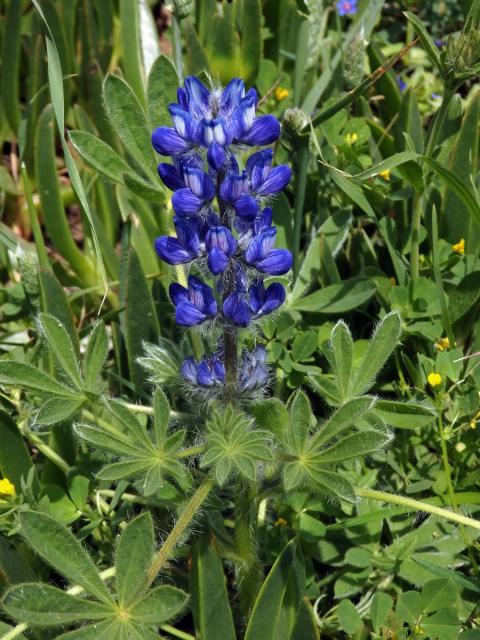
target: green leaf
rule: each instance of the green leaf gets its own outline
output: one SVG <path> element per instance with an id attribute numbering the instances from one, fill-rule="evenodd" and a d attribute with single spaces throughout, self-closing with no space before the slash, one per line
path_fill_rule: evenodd
<path id="1" fill-rule="evenodd" d="M 130 154 L 147 174 L 154 184 L 158 181 L 158 175 L 156 169 L 157 163 L 154 151 L 150 141 L 151 132 L 142 108 L 131 88 L 125 81 L 118 76 L 108 74 L 104 83 L 104 97 L 107 114 L 115 130 Z"/>
<path id="2" fill-rule="evenodd" d="M 170 416 L 170 406 L 167 397 L 161 389 L 156 389 L 153 400 L 154 416 L 154 432 L 157 445 L 161 445 L 166 435 Z"/>
<path id="3" fill-rule="evenodd" d="M 298 530 L 303 538 L 310 542 L 314 542 L 325 536 L 326 531 L 326 527 L 323 522 L 311 516 L 307 512 L 302 512 L 299 517 Z"/>
<path id="4" fill-rule="evenodd" d="M 258 426 L 269 431 L 275 435 L 280 439 L 284 439 L 285 435 L 289 429 L 290 423 L 289 415 L 285 404 L 280 400 L 276 398 L 261 399 L 255 402 L 250 409 Z"/>
<path id="5" fill-rule="evenodd" d="M 392 312 L 385 317 L 375 330 L 363 357 L 356 371 L 356 375 L 351 388 L 351 395 L 360 395 L 368 391 L 375 381 L 376 377 L 396 347 L 398 346 L 402 330 L 400 317 L 398 313 Z"/>
<path id="6" fill-rule="evenodd" d="M 137 476 L 145 472 L 150 468 L 151 464 L 150 460 L 135 460 L 133 461 L 118 462 L 105 466 L 97 475 L 98 479 L 112 482 Z"/>
<path id="7" fill-rule="evenodd" d="M 73 146 L 80 155 L 92 168 L 116 182 L 124 184 L 123 175 L 133 173 L 130 167 L 124 159 L 120 156 L 108 145 L 96 136 L 88 132 L 79 130 L 73 130 L 68 134 Z"/>
<path id="8" fill-rule="evenodd" d="M 84 372 L 86 387 L 91 392 L 99 391 L 98 378 L 102 371 L 102 369 L 108 354 L 108 337 L 103 322 L 98 322 L 95 326 L 89 337 L 84 362 Z"/>
<path id="9" fill-rule="evenodd" d="M 236 640 L 235 629 L 226 586 L 226 581 L 221 560 L 213 540 L 209 535 L 204 535 L 196 539 L 192 546 L 192 570 L 190 574 L 191 578 L 192 606 L 196 633 L 201 637 L 210 640 Z"/>
<path id="10" fill-rule="evenodd" d="M 35 422 L 44 426 L 48 426 L 62 422 L 73 416 L 82 406 L 85 402 L 85 398 L 80 397 L 77 399 L 70 399 L 62 397 L 63 398 L 51 398 L 44 403 L 35 417 Z"/>
<path id="11" fill-rule="evenodd" d="M 107 620 L 93 625 L 88 625 L 75 630 L 67 632 L 61 635 L 56 637 L 56 640 L 123 640 L 120 636 L 121 631 L 124 624 L 117 620 Z M 137 640 L 133 636 L 131 640 Z M 145 640 L 150 640 L 150 638 L 145 638 Z"/>
<path id="12" fill-rule="evenodd" d="M 74 346 L 77 356 L 79 353 L 79 348 L 78 337 L 66 294 L 63 288 L 56 277 L 48 271 L 40 270 L 39 277 L 42 295 L 42 310 L 54 317 L 59 321 L 67 332 Z"/>
<path id="13" fill-rule="evenodd" d="M 24 441 L 17 426 L 10 416 L 4 412 L 0 410 L 0 441 L 2 444 L 0 448 L 0 471 L 4 479 L 8 478 L 14 485 L 18 493 L 21 487 L 21 478 L 26 479 L 32 466 L 32 461 Z"/>
<path id="14" fill-rule="evenodd" d="M 355 502 L 355 495 L 352 487 L 349 481 L 342 477 L 337 473 L 325 470 L 320 468 L 320 465 L 312 465 L 308 467 L 308 471 L 310 483 L 316 485 L 320 492 L 329 497 L 337 499 L 345 500 L 349 502 Z"/>
<path id="15" fill-rule="evenodd" d="M 134 601 L 145 585 L 147 576 L 155 550 L 155 545 L 152 516 L 147 511 L 129 522 L 119 539 L 116 552 L 116 582 L 119 606 L 123 607 L 127 606 Z"/>
<path id="16" fill-rule="evenodd" d="M 301 601 L 295 626 L 291 640 L 320 640 L 320 634 L 313 610 L 313 609 L 306 597 L 301 600 Z"/>
<path id="17" fill-rule="evenodd" d="M 47 562 L 55 569 L 74 583 L 79 585 L 105 603 L 110 604 L 111 599 L 106 587 L 100 578 L 96 568 L 89 556 L 72 533 L 52 518 L 39 512 L 29 511 L 24 511 L 19 514 L 20 527 L 23 534 L 32 548 Z"/>
<path id="18" fill-rule="evenodd" d="M 123 63 L 122 67 L 124 71 L 126 80 L 135 93 L 136 97 L 142 105 L 145 103 L 145 77 L 141 52 L 140 41 L 140 27 L 139 2 L 131 2 L 131 0 L 119 0 L 120 28 L 120 40 L 123 54 L 122 59 Z"/>
<path id="19" fill-rule="evenodd" d="M 456 138 L 449 158 L 448 169 L 453 174 L 463 183 L 464 187 L 468 189 L 471 184 L 477 170 L 479 154 L 479 141 L 480 97 L 478 93 L 470 102 L 465 114 L 459 134 Z M 466 253 L 475 253 L 478 247 L 480 236 L 479 218 L 474 216 L 466 205 L 452 187 L 447 185 L 442 205 L 442 212 L 441 225 L 445 239 L 453 244 L 457 242 L 462 238 L 466 241 Z M 452 217 L 452 212 L 456 213 Z"/>
<path id="20" fill-rule="evenodd" d="M 396 607 L 396 614 L 399 619 L 406 622 L 411 626 L 415 626 L 421 614 L 421 607 L 420 594 L 416 591 L 407 591 L 400 594 Z"/>
<path id="21" fill-rule="evenodd" d="M 117 455 L 126 456 L 144 456 L 153 453 L 149 450 L 146 452 L 139 443 L 121 432 L 114 433 L 92 425 L 82 424 L 76 424 L 74 428 L 77 435 L 93 445 Z"/>
<path id="22" fill-rule="evenodd" d="M 36 391 L 42 394 L 49 394 L 66 398 L 77 399 L 77 395 L 74 389 L 69 388 L 61 384 L 34 366 L 13 361 L 2 360 L 0 363 L 0 384 L 12 385 L 32 391 Z"/>
<path id="23" fill-rule="evenodd" d="M 362 626 L 362 620 L 355 606 L 350 600 L 346 599 L 341 601 L 338 606 L 337 614 L 341 629 L 351 636 Z"/>
<path id="24" fill-rule="evenodd" d="M 57 174 L 55 147 L 55 135 L 52 105 L 47 105 L 39 118 L 35 135 L 34 147 L 35 173 L 38 183 L 38 188 L 46 230 L 53 244 L 60 254 L 69 262 L 71 266 L 83 281 L 90 286 L 96 285 L 91 263 L 79 249 L 73 239 L 62 202 Z"/>
<path id="25" fill-rule="evenodd" d="M 114 400 L 109 400 L 107 403 L 107 408 L 111 413 L 120 423 L 125 430 L 132 436 L 138 447 L 144 448 L 149 450 L 155 452 L 153 446 L 146 430 L 142 424 L 137 419 L 134 413 L 129 410 L 122 401 Z"/>
<path id="26" fill-rule="evenodd" d="M 241 57 L 242 69 L 242 76 L 248 84 L 252 84 L 257 76 L 262 55 L 262 10 L 260 0 L 243 0 L 242 5 L 242 10 L 241 25 L 242 37 L 241 41 L 242 45 Z"/>
<path id="27" fill-rule="evenodd" d="M 13 133 L 16 136 L 20 122 L 20 98 L 19 91 L 21 38 L 22 10 L 22 2 L 9 2 L 6 6 L 4 17 L 4 23 L 2 31 L 2 46 L 1 59 L 4 61 L 8 60 L 8 64 L 3 64 L 1 67 L 0 83 L 1 91 L 1 105 Z"/>
<path id="28" fill-rule="evenodd" d="M 284 548 L 276 560 L 263 584 L 253 608 L 245 634 L 244 640 L 277 640 L 279 631 L 278 626 L 282 616 L 282 610 L 290 575 L 293 570 L 296 553 L 296 541 L 292 540 Z"/>
<path id="29" fill-rule="evenodd" d="M 480 226 L 480 205 L 476 193 L 459 177 L 436 160 L 424 155 L 424 162 L 430 166 L 446 184 L 458 197 L 467 208 L 471 217 L 475 222 L 477 230 Z"/>
<path id="30" fill-rule="evenodd" d="M 436 418 L 435 410 L 431 407 L 417 403 L 392 401 L 388 400 L 378 400 L 372 412 L 383 420 L 385 424 L 396 428 L 411 429 L 415 429 L 422 428 L 431 424 Z"/>
<path id="31" fill-rule="evenodd" d="M 319 430 L 312 438 L 312 444 L 318 447 L 326 443 L 333 438 L 337 436 L 343 431 L 348 428 L 370 411 L 375 404 L 375 398 L 371 396 L 364 396 L 349 401 L 342 406 L 321 426 Z"/>
<path id="32" fill-rule="evenodd" d="M 256 429 L 252 429 L 251 421 L 242 413 L 233 409 L 230 404 L 228 409 L 221 414 L 215 411 L 207 424 L 206 451 L 201 459 L 200 468 L 214 466 L 218 484 L 223 485 L 232 471 L 236 471 L 250 480 L 256 480 L 256 461 L 270 460 L 271 456 L 268 446 L 270 433 Z"/>
<path id="33" fill-rule="evenodd" d="M 195 75 L 204 72 L 209 72 L 209 63 L 207 55 L 203 46 L 194 27 L 189 19 L 182 20 L 182 24 L 184 40 L 186 42 L 187 50 L 188 67 L 190 74 Z M 211 17 L 209 17 L 209 24 L 211 27 Z"/>
<path id="34" fill-rule="evenodd" d="M 346 400 L 348 396 L 348 390 L 352 368 L 353 356 L 353 342 L 351 334 L 348 327 L 343 321 L 339 321 L 334 327 L 331 334 L 332 362 L 332 367 L 336 376 L 339 390 L 342 400 Z"/>
<path id="35" fill-rule="evenodd" d="M 78 360 L 71 340 L 67 332 L 59 320 L 54 317 L 44 313 L 40 313 L 40 322 L 46 338 L 53 353 L 63 369 L 77 388 L 81 389 L 83 385 L 80 375 Z"/>
<path id="36" fill-rule="evenodd" d="M 438 48 L 426 30 L 421 20 L 414 14 L 408 11 L 404 13 L 405 17 L 412 23 L 423 45 L 428 56 L 433 64 L 438 70 L 442 76 L 446 76 L 446 70 L 440 56 Z"/>
<path id="37" fill-rule="evenodd" d="M 14 618 L 20 621 L 37 626 L 53 626 L 67 624 L 87 620 L 98 620 L 115 615 L 114 605 L 110 606 L 86 600 L 76 596 L 70 595 L 59 589 L 46 584 L 34 583 L 28 583 L 10 588 L 6 593 L 3 600 L 3 605 L 8 613 Z"/>
<path id="38" fill-rule="evenodd" d="M 321 265 L 320 246 L 323 239 L 327 241 L 333 255 L 337 253 L 341 247 L 347 236 L 348 229 L 352 220 L 351 212 L 341 210 L 328 217 L 318 230 L 315 236 L 311 241 L 309 245 L 293 288 L 291 295 L 291 300 L 295 301 L 310 287 L 317 281 L 321 271 Z"/>
<path id="39" fill-rule="evenodd" d="M 380 634 L 381 627 L 385 624 L 393 606 L 393 600 L 391 596 L 382 592 L 377 592 L 373 598 L 371 604 L 370 613 L 374 631 Z"/>
<path id="40" fill-rule="evenodd" d="M 294 398 L 290 408 L 290 435 L 294 449 L 300 453 L 303 451 L 308 434 L 312 424 L 312 412 L 310 403 L 307 397 L 302 391 L 298 391 Z"/>
<path id="41" fill-rule="evenodd" d="M 146 383 L 146 373 L 142 366 L 138 363 L 137 358 L 142 351 L 143 342 L 156 342 L 159 336 L 159 327 L 151 292 L 135 250 L 131 247 L 129 251 L 126 272 L 125 308 L 125 321 L 126 343 L 131 381 L 140 388 Z"/>
<path id="42" fill-rule="evenodd" d="M 130 609 L 130 614 L 135 621 L 144 624 L 161 624 L 178 615 L 185 607 L 189 597 L 184 591 L 174 587 L 165 585 L 161 585 L 151 590 L 146 597 Z"/>
<path id="43" fill-rule="evenodd" d="M 302 298 L 297 299 L 290 303 L 290 308 L 295 310 L 327 314 L 341 314 L 356 308 L 368 301 L 376 293 L 376 285 L 372 280 L 360 277 L 348 279 L 339 284 L 333 284 Z"/>
<path id="44" fill-rule="evenodd" d="M 168 104 L 177 102 L 176 89 L 179 83 L 176 70 L 170 59 L 162 55 L 157 58 L 149 72 L 147 90 L 148 115 L 150 126 L 152 130 L 160 126 L 168 126 L 172 120 L 168 109 Z"/>
<path id="45" fill-rule="evenodd" d="M 452 580 L 440 578 L 429 581 L 423 586 L 421 594 L 421 607 L 424 612 L 429 613 L 451 606 L 455 606 L 459 596 L 459 592 L 457 586 Z"/>
<path id="46" fill-rule="evenodd" d="M 369 431 L 363 431 L 351 435 L 344 438 L 329 448 L 316 453 L 317 460 L 322 463 L 339 463 L 345 460 L 362 456 L 381 450 L 387 445 L 390 439 L 389 435 L 385 432 Z"/>
<path id="47" fill-rule="evenodd" d="M 450 607 L 437 611 L 432 615 L 427 617 L 421 624 L 422 628 L 428 637 L 437 640 L 457 640 L 461 637 L 460 632 L 461 628 L 459 619 L 455 608 Z"/>

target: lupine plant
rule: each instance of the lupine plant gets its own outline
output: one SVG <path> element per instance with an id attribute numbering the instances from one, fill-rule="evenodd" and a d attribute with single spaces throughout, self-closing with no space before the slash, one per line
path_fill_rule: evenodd
<path id="1" fill-rule="evenodd" d="M 285 289 L 281 283 L 273 282 L 265 287 L 266 277 L 286 274 L 292 266 L 292 255 L 287 249 L 275 249 L 276 228 L 272 223 L 272 209 L 266 205 L 268 199 L 282 191 L 290 180 L 291 172 L 287 165 L 273 167 L 273 149 L 267 148 L 252 153 L 251 148 L 275 143 L 280 134 L 280 122 L 272 115 L 256 116 L 258 97 L 254 88 L 246 93 L 244 82 L 236 77 L 223 89 L 208 90 L 196 77 L 189 77 L 178 91 L 178 103 L 169 106 L 174 128 L 160 127 L 153 132 L 152 143 L 158 153 L 172 156 L 173 164 L 160 163 L 158 172 L 166 186 L 174 191 L 172 199 L 176 237 L 162 236 L 155 243 L 158 255 L 170 265 L 187 264 L 190 270 L 187 286 L 176 283 L 170 285 L 169 295 L 174 305 L 176 323 L 187 327 L 206 326 L 213 343 L 217 342 L 215 353 L 205 355 L 198 363 L 191 355 L 182 364 L 181 371 L 183 378 L 193 391 L 209 391 L 223 400 L 237 400 L 263 390 L 268 383 L 265 348 L 261 345 L 239 351 L 239 337 L 243 329 L 253 329 L 263 317 L 276 311 L 285 300 Z M 204 281 L 206 274 L 214 279 L 211 287 Z"/>

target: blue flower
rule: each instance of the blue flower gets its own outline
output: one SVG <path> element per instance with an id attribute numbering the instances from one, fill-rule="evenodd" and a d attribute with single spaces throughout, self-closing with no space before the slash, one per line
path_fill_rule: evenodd
<path id="1" fill-rule="evenodd" d="M 245 253 L 245 259 L 247 263 L 262 272 L 272 275 L 281 275 L 286 273 L 290 270 L 293 261 L 290 251 L 283 249 L 273 249 L 275 241 L 276 233 L 275 226 L 263 231 L 253 238 L 248 247 Z"/>
<path id="2" fill-rule="evenodd" d="M 174 159 L 174 165 L 167 163 L 160 163 L 158 166 L 158 172 L 160 177 L 166 186 L 173 191 L 188 186 L 188 184 L 185 179 L 184 172 L 187 167 L 202 169 L 204 164 L 203 160 L 200 155 L 193 153 L 186 156 L 177 158 Z"/>
<path id="3" fill-rule="evenodd" d="M 251 311 L 244 292 L 242 291 L 234 291 L 223 301 L 223 316 L 235 326 L 246 327 L 251 323 Z"/>
<path id="4" fill-rule="evenodd" d="M 405 82 L 401 77 L 397 76 L 397 84 L 401 92 L 405 91 L 406 90 L 408 85 Z"/>
<path id="5" fill-rule="evenodd" d="M 337 11 L 340 16 L 350 15 L 354 15 L 357 11 L 357 0 L 339 0 L 336 4 Z"/>
<path id="6" fill-rule="evenodd" d="M 265 287 L 262 280 L 259 280 L 249 288 L 249 297 L 250 309 L 257 318 L 270 313 L 279 308 L 284 303 L 286 296 L 285 288 L 279 283 L 274 282 L 266 288 Z"/>
<path id="7" fill-rule="evenodd" d="M 181 372 L 184 379 L 191 384 L 207 388 L 219 386 L 223 385 L 225 381 L 225 368 L 221 359 L 215 354 L 210 356 L 206 356 L 198 363 L 191 357 L 187 358 L 183 363 L 181 367 Z"/>
<path id="8" fill-rule="evenodd" d="M 264 346 L 257 346 L 252 352 L 244 350 L 242 354 L 239 378 L 239 387 L 242 392 L 246 392 L 253 391 L 257 389 L 265 387 L 268 383 L 268 370 L 266 364 L 266 351 Z"/>
<path id="9" fill-rule="evenodd" d="M 188 289 L 177 283 L 173 283 L 170 287 L 169 291 L 170 297 L 176 308 L 175 313 L 175 318 L 177 323 L 184 326 L 194 326 L 203 323 L 205 320 L 213 318 L 217 313 L 218 307 L 211 288 L 193 275 L 188 277 Z"/>
<path id="10" fill-rule="evenodd" d="M 280 136 L 280 126 L 278 120 L 272 115 L 255 116 L 258 99 L 256 91 L 252 89 L 245 93 L 244 81 L 235 77 L 223 91 L 214 90 L 210 91 L 196 78 L 192 76 L 185 79 L 184 88 L 179 89 L 177 93 L 178 103 L 168 105 L 174 127 L 160 127 L 152 133 L 152 144 L 158 153 L 175 157 L 188 155 L 191 151 L 199 147 L 206 148 L 209 165 L 215 170 L 219 170 L 226 162 L 229 155 L 227 151 L 232 144 L 243 144 L 253 146 L 267 145 L 273 142 Z"/>
<path id="11" fill-rule="evenodd" d="M 209 175 L 194 167 L 188 166 L 183 168 L 184 180 L 187 186 L 176 190 L 172 197 L 172 205 L 176 214 L 181 217 L 188 217 L 196 214 L 204 207 L 209 205 L 215 194 L 215 186 Z"/>
<path id="12" fill-rule="evenodd" d="M 229 229 L 224 226 L 212 226 L 206 234 L 205 243 L 206 249 L 208 254 L 207 263 L 210 270 L 214 275 L 218 275 L 224 271 L 227 265 L 229 260 L 235 252 L 237 247 L 237 242 Z"/>
<path id="13" fill-rule="evenodd" d="M 200 239 L 197 230 L 197 225 L 192 224 L 180 219 L 175 219 L 175 226 L 177 237 L 162 236 L 156 239 L 155 244 L 156 251 L 160 258 L 169 264 L 174 265 L 191 262 L 190 261 L 201 256 L 202 252 Z"/>

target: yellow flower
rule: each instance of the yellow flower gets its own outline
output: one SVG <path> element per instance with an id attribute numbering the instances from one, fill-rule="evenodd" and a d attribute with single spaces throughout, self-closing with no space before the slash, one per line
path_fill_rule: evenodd
<path id="1" fill-rule="evenodd" d="M 6 478 L 0 480 L 0 495 L 7 496 L 14 496 L 16 495 L 15 486 Z"/>
<path id="2" fill-rule="evenodd" d="M 477 425 L 477 421 L 480 417 L 480 412 L 476 412 L 478 413 L 471 419 L 469 423 L 469 427 L 472 429 L 475 429 Z"/>
<path id="3" fill-rule="evenodd" d="M 464 255 L 465 251 L 465 241 L 462 237 L 457 244 L 452 245 L 452 251 L 460 255 Z"/>
<path id="4" fill-rule="evenodd" d="M 435 372 L 433 372 L 428 375 L 427 379 L 429 384 L 432 388 L 434 388 L 438 386 L 442 383 L 442 378 L 440 374 Z"/>
<path id="5" fill-rule="evenodd" d="M 276 525 L 274 526 L 285 526 L 288 524 L 286 520 L 284 518 L 280 517 L 279 517 L 274 524 Z"/>
<path id="6" fill-rule="evenodd" d="M 384 179 L 384 180 L 389 181 L 391 173 L 389 169 L 384 169 L 386 170 L 381 171 L 378 175 Z"/>
<path id="7" fill-rule="evenodd" d="M 444 350 L 448 350 L 450 349 L 450 345 L 449 338 L 447 337 L 443 337 L 437 342 L 436 342 L 434 346 L 435 346 L 437 350 L 443 352 Z"/>
<path id="8" fill-rule="evenodd" d="M 274 92 L 275 99 L 279 102 L 283 100 L 288 97 L 289 93 L 288 89 L 284 88 L 285 87 L 277 86 Z"/>
<path id="9" fill-rule="evenodd" d="M 350 146 L 356 143 L 358 139 L 358 134 L 356 133 L 348 133 L 345 137 L 346 142 L 347 142 Z"/>

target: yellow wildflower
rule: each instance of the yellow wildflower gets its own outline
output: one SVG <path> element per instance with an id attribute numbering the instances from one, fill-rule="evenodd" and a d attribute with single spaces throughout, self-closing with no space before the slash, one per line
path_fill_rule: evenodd
<path id="1" fill-rule="evenodd" d="M 427 379 L 429 384 L 432 388 L 434 388 L 438 386 L 442 383 L 442 378 L 440 374 L 435 372 L 433 372 L 428 375 Z"/>
<path id="2" fill-rule="evenodd" d="M 465 241 L 462 237 L 457 244 L 452 245 L 452 250 L 459 255 L 464 255 L 465 251 Z"/>
<path id="3" fill-rule="evenodd" d="M 477 412 L 475 416 L 469 421 L 469 426 L 471 429 L 475 429 L 477 425 L 477 422 L 480 417 L 480 412 Z"/>
<path id="4" fill-rule="evenodd" d="M 386 170 L 381 171 L 378 175 L 385 180 L 388 181 L 390 180 L 391 173 L 389 169 L 384 169 Z"/>
<path id="5" fill-rule="evenodd" d="M 16 495 L 15 486 L 10 481 L 8 478 L 5 478 L 0 480 L 0 495 L 5 496 L 14 496 Z"/>
<path id="6" fill-rule="evenodd" d="M 358 134 L 356 133 L 348 133 L 345 137 L 346 142 L 347 142 L 350 146 L 356 143 L 358 139 Z"/>
<path id="7" fill-rule="evenodd" d="M 280 517 L 276 520 L 275 525 L 276 526 L 285 526 L 288 524 L 286 520 L 284 518 Z"/>
<path id="8" fill-rule="evenodd" d="M 289 93 L 288 89 L 284 88 L 285 87 L 277 86 L 274 92 L 275 99 L 279 102 L 283 100 L 288 97 Z"/>
<path id="9" fill-rule="evenodd" d="M 450 345 L 449 338 L 447 337 L 443 337 L 437 342 L 434 345 L 437 350 L 443 352 L 444 350 L 448 350 L 450 349 Z"/>
<path id="10" fill-rule="evenodd" d="M 461 442 L 456 443 L 455 445 L 455 449 L 458 453 L 462 453 L 466 448 L 466 444 L 460 441 Z"/>

